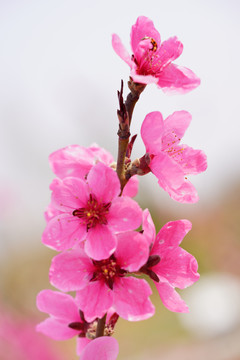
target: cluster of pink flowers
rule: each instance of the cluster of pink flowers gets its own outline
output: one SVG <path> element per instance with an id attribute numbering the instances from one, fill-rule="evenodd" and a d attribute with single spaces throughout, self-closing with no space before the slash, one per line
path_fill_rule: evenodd
<path id="1" fill-rule="evenodd" d="M 162 302 L 170 310 L 176 312 L 188 312 L 188 307 L 174 288 L 184 289 L 199 279 L 197 260 L 179 246 L 184 237 L 192 227 L 188 219 L 169 222 L 156 234 L 155 227 L 148 209 L 142 210 L 136 201 L 132 199 L 138 192 L 138 176 L 152 172 L 157 178 L 159 184 L 174 200 L 184 203 L 194 203 L 199 199 L 196 190 L 186 176 L 193 174 L 197 174 L 205 170 L 207 165 L 205 153 L 179 143 L 191 121 L 191 115 L 185 111 L 177 111 L 164 120 L 160 112 L 149 113 L 142 122 L 141 135 L 147 151 L 142 158 L 131 161 L 130 156 L 134 140 L 130 141 L 123 154 L 123 175 L 119 173 L 119 161 L 115 163 L 113 157 L 104 149 L 96 145 L 87 148 L 75 145 L 61 149 L 50 155 L 50 165 L 56 176 L 50 186 L 52 192 L 51 201 L 45 214 L 47 224 L 42 239 L 44 244 L 60 253 L 53 258 L 49 273 L 50 283 L 60 291 L 44 290 L 37 295 L 37 305 L 40 311 L 48 313 L 49 317 L 37 325 L 37 330 L 56 340 L 64 340 L 77 335 L 77 353 L 82 360 L 98 359 L 103 360 L 114 360 L 118 354 L 118 344 L 112 336 L 118 317 L 131 321 L 144 320 L 154 315 L 155 308 L 150 299 L 152 293 L 149 283 L 140 275 L 148 276 L 155 284 Z M 189 91 L 199 85 L 199 79 L 188 69 L 171 64 L 182 52 L 182 45 L 176 37 L 171 38 L 161 44 L 159 34 L 150 20 L 145 17 L 139 17 L 131 32 L 132 57 L 129 56 L 117 35 L 113 35 L 113 47 L 119 56 L 131 66 L 131 81 L 133 85 L 156 83 L 165 90 Z M 129 126 L 129 111 L 120 100 L 119 118 L 125 126 Z M 75 291 L 75 296 L 65 293 Z"/>

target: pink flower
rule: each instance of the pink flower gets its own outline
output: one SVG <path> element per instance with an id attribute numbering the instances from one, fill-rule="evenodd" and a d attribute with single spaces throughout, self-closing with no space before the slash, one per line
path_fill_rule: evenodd
<path id="1" fill-rule="evenodd" d="M 152 21 L 146 17 L 140 16 L 132 27 L 131 34 L 131 45 L 133 54 L 131 58 L 117 34 L 113 34 L 112 39 L 112 44 L 115 51 L 131 68 L 131 76 L 134 82 L 146 84 L 155 83 L 165 91 L 175 91 L 184 93 L 194 89 L 200 84 L 200 80 L 192 71 L 185 67 L 181 67 L 171 63 L 182 54 L 183 45 L 176 37 L 172 37 L 162 43 L 161 44 L 160 33 L 156 30 Z"/>
<path id="2" fill-rule="evenodd" d="M 76 177 L 80 179 L 84 180 L 87 175 L 94 164 L 95 165 L 99 161 L 109 166 L 114 166 L 114 160 L 111 154 L 104 149 L 95 144 L 87 148 L 77 145 L 71 145 L 53 152 L 49 157 L 49 160 L 52 171 L 60 178 L 62 179 L 66 177 Z M 132 197 L 136 196 L 138 191 L 138 181 L 137 177 L 133 177 L 127 184 L 124 189 L 123 194 L 124 195 Z"/>
<path id="3" fill-rule="evenodd" d="M 141 222 L 142 212 L 137 203 L 129 197 L 119 197 L 120 189 L 120 183 L 117 175 L 114 170 L 100 162 L 91 168 L 88 174 L 87 181 L 72 177 L 54 180 L 51 186 L 52 192 L 51 206 L 60 213 L 53 217 L 48 222 L 42 237 L 43 243 L 48 246 L 59 251 L 65 250 L 73 247 L 76 241 L 79 242 L 85 240 L 85 252 L 92 258 L 98 260 L 109 257 L 113 253 L 116 248 L 117 240 L 115 233 L 121 231 L 126 231 L 135 229 L 140 226 Z"/>
<path id="4" fill-rule="evenodd" d="M 148 297 L 151 295 L 151 289 L 145 280 L 136 278 L 129 276 L 129 272 L 135 272 L 145 264 L 148 258 L 149 252 L 149 245 L 142 234 L 138 232 L 131 231 L 117 234 L 117 248 L 114 254 L 105 260 L 97 261 L 89 258 L 82 249 L 76 249 L 62 253 L 53 258 L 49 275 L 51 284 L 59 289 L 63 291 L 77 291 L 76 300 L 77 304 L 82 310 L 87 321 L 93 321 L 96 317 L 100 318 L 112 307 L 117 314 L 127 320 L 134 321 L 142 320 L 151 317 L 154 312 L 154 308 Z"/>
<path id="5" fill-rule="evenodd" d="M 175 287 L 183 289 L 191 285 L 199 279 L 199 274 L 197 273 L 198 265 L 196 259 L 190 254 L 178 246 L 191 228 L 191 223 L 187 220 L 181 220 L 169 222 L 165 225 L 163 227 L 156 236 L 155 229 L 151 216 L 147 208 L 143 213 L 143 226 L 144 234 L 149 243 L 151 249 L 148 260 L 144 266 L 139 270 L 148 275 L 153 279 L 163 303 L 169 310 L 176 312 L 188 312 L 188 307 L 175 290 Z"/>
<path id="6" fill-rule="evenodd" d="M 148 114 L 144 120 L 141 129 L 141 135 L 146 148 L 146 152 L 150 154 L 151 160 L 149 166 L 154 175 L 158 178 L 158 183 L 163 189 L 169 193 L 170 197 L 177 201 L 184 203 L 194 203 L 198 201 L 198 196 L 196 190 L 187 178 L 187 175 L 198 174 L 207 169 L 206 155 L 200 150 L 196 150 L 186 145 L 178 145 L 191 121 L 191 115 L 185 111 L 177 111 L 164 120 L 160 112 L 153 112 Z"/>
<path id="7" fill-rule="evenodd" d="M 40 311 L 47 313 L 51 316 L 37 325 L 36 330 L 46 335 L 55 340 L 65 340 L 77 336 L 77 354 L 80 355 L 85 347 L 94 339 L 96 335 L 97 319 L 90 323 L 86 322 L 83 312 L 78 307 L 75 300 L 69 295 L 50 290 L 42 290 L 37 297 L 37 306 Z M 115 313 L 111 313 L 108 317 L 106 326 L 105 327 L 105 331 L 108 336 L 112 335 L 115 324 L 118 318 Z"/>
<path id="8" fill-rule="evenodd" d="M 82 352 L 80 360 L 116 360 L 119 351 L 119 347 L 116 339 L 109 337 L 103 336 L 105 337 L 100 337 L 95 339 L 88 344 Z"/>

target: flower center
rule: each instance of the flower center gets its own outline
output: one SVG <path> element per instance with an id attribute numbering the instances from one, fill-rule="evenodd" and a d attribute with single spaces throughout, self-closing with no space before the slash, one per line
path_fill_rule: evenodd
<path id="1" fill-rule="evenodd" d="M 88 230 L 93 227 L 94 227 L 98 224 L 102 224 L 106 225 L 107 223 L 107 214 L 108 214 L 111 203 L 100 203 L 96 200 L 92 194 L 91 193 L 88 201 L 85 207 L 74 210 L 72 214 L 77 217 L 81 219 L 83 224 L 86 224 Z"/>
<path id="2" fill-rule="evenodd" d="M 91 281 L 102 280 L 103 280 L 110 289 L 113 289 L 113 285 L 115 277 L 122 277 L 126 274 L 126 270 L 120 268 L 120 267 L 117 263 L 116 259 L 114 255 L 111 255 L 111 257 L 107 259 L 101 260 L 100 261 L 92 260 L 95 267 L 95 270 L 92 278 Z"/>

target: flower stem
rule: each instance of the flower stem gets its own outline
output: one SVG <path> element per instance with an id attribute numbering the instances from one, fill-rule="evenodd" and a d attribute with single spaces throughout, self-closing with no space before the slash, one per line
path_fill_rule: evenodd
<path id="1" fill-rule="evenodd" d="M 105 314 L 102 318 L 98 320 L 97 328 L 96 333 L 96 338 L 103 336 L 104 336 L 104 331 L 105 327 L 106 319 L 107 314 Z"/>
<path id="2" fill-rule="evenodd" d="M 118 93 L 119 105 L 120 109 L 117 112 L 119 121 L 118 140 L 118 153 L 117 166 L 116 171 L 120 181 L 121 187 L 121 191 L 120 196 L 122 193 L 123 189 L 126 184 L 128 180 L 125 175 L 125 162 L 126 154 L 129 142 L 130 135 L 130 126 L 133 112 L 135 105 L 139 98 L 142 91 L 145 89 L 146 85 L 142 84 L 134 83 L 130 77 L 128 84 L 130 91 L 124 104 L 123 99 L 123 81 L 121 81 L 121 89 Z"/>

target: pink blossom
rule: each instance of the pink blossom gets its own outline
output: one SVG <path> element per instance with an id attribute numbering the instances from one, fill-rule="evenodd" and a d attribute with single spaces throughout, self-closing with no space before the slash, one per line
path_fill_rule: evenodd
<path id="1" fill-rule="evenodd" d="M 64 178 L 63 180 L 55 179 L 51 185 L 52 193 L 51 206 L 59 213 L 51 218 L 48 222 L 42 237 L 43 243 L 48 246 L 59 251 L 65 250 L 73 247 L 76 241 L 80 242 L 86 239 L 84 247 L 87 254 L 92 258 L 98 260 L 109 257 L 116 250 L 117 239 L 115 233 L 121 231 L 126 231 L 135 229 L 141 225 L 142 211 L 136 202 L 127 196 L 119 197 L 120 189 L 120 183 L 117 175 L 114 170 L 100 162 L 91 168 L 87 177 L 87 182 L 83 180 L 73 177 Z"/>
<path id="2" fill-rule="evenodd" d="M 80 360 L 116 360 L 119 351 L 119 347 L 116 339 L 109 337 L 104 336 L 95 339 L 88 344 L 82 352 Z"/>
<path id="3" fill-rule="evenodd" d="M 63 354 L 54 347 L 53 347 L 51 342 L 46 338 L 35 332 L 35 327 L 36 319 L 25 312 L 20 314 L 16 309 L 12 309 L 0 303 L 0 360 L 14 360 L 12 359 L 20 360 L 63 360 L 64 358 Z"/>
<path id="4" fill-rule="evenodd" d="M 138 232 L 130 231 L 117 234 L 117 247 L 115 253 L 106 259 L 98 261 L 90 259 L 82 249 L 74 249 L 60 254 L 53 258 L 49 275 L 51 284 L 59 289 L 63 291 L 77 291 L 76 300 L 77 304 L 82 310 L 87 321 L 93 321 L 96 317 L 101 318 L 112 306 L 114 311 L 126 320 L 135 321 L 146 319 L 153 315 L 154 308 L 148 297 L 151 295 L 151 289 L 145 280 L 136 278 L 129 276 L 129 272 L 135 272 L 145 264 L 148 258 L 149 252 L 149 246 L 143 235 Z"/>
<path id="5" fill-rule="evenodd" d="M 190 69 L 173 64 L 172 62 L 181 55 L 183 49 L 183 45 L 176 37 L 172 37 L 161 43 L 160 33 L 156 30 L 152 21 L 146 17 L 140 16 L 132 27 L 131 34 L 131 46 L 133 54 L 131 58 L 129 54 L 122 43 L 118 35 L 113 34 L 112 39 L 112 44 L 115 51 L 131 68 L 131 76 L 134 82 L 146 84 L 155 83 L 165 91 L 185 93 L 195 88 L 200 84 L 200 80 Z"/>
<path id="6" fill-rule="evenodd" d="M 77 354 L 80 355 L 85 347 L 96 337 L 97 319 L 95 319 L 90 323 L 85 320 L 83 312 L 78 307 L 75 300 L 69 295 L 50 290 L 42 290 L 37 297 L 37 306 L 40 311 L 50 314 L 50 316 L 42 322 L 37 325 L 36 330 L 46 335 L 55 340 L 65 340 L 77 336 Z M 119 315 L 115 313 L 111 312 L 107 318 L 107 322 L 105 326 L 105 332 L 108 336 L 112 335 L 114 327 Z"/>
<path id="7" fill-rule="evenodd" d="M 163 227 L 156 236 L 155 228 L 149 211 L 146 209 L 143 213 L 143 226 L 144 234 L 150 246 L 150 252 L 148 260 L 140 270 L 142 272 L 148 275 L 153 279 L 163 303 L 169 310 L 176 312 L 188 312 L 188 307 L 175 290 L 175 288 L 183 289 L 191 285 L 199 279 L 199 274 L 197 273 L 198 265 L 196 259 L 190 254 L 184 250 L 179 246 L 182 240 L 191 228 L 191 223 L 187 220 L 181 220 L 169 222 L 165 225 Z"/>
<path id="8" fill-rule="evenodd" d="M 149 166 L 154 175 L 158 178 L 159 185 L 175 200 L 184 203 L 194 203 L 198 201 L 198 196 L 196 190 L 186 176 L 193 174 L 198 174 L 207 169 L 206 155 L 200 150 L 196 150 L 186 145 L 180 145 L 179 143 L 191 121 L 191 115 L 185 111 L 177 111 L 164 120 L 160 112 L 153 112 L 148 114 L 144 120 L 141 129 L 141 135 L 146 148 L 146 152 L 150 155 L 151 161 Z"/>
<path id="9" fill-rule="evenodd" d="M 87 148 L 77 145 L 71 145 L 53 152 L 49 157 L 49 162 L 52 170 L 58 177 L 62 179 L 66 177 L 76 177 L 80 179 L 84 180 L 92 167 L 94 165 L 99 161 L 109 166 L 113 167 L 115 166 L 114 159 L 110 153 L 103 148 L 99 147 L 99 146 L 95 144 Z M 127 184 L 124 189 L 123 195 L 133 197 L 137 195 L 138 189 L 138 181 L 137 177 L 133 177 Z"/>

